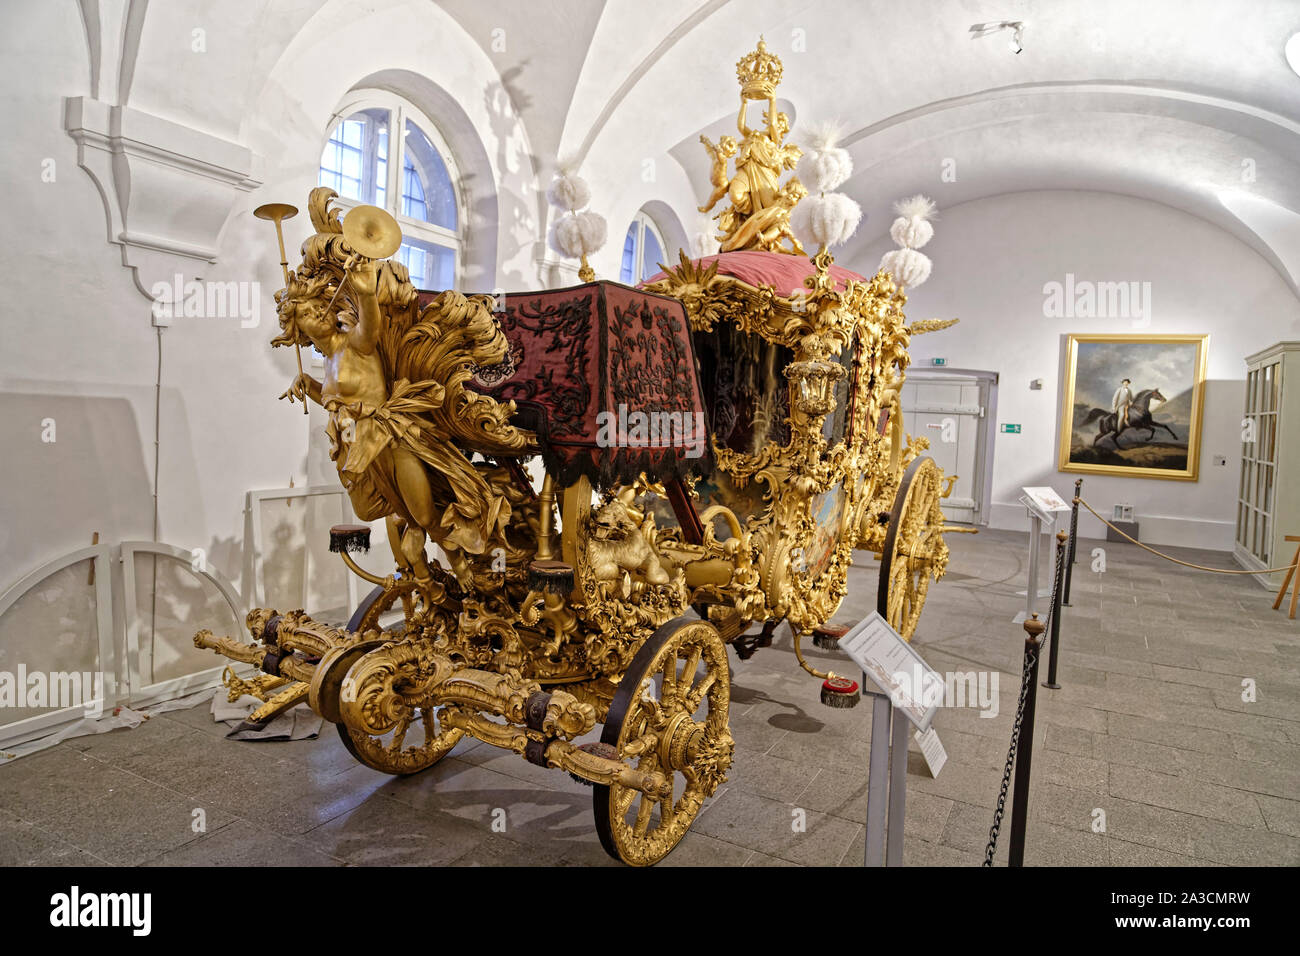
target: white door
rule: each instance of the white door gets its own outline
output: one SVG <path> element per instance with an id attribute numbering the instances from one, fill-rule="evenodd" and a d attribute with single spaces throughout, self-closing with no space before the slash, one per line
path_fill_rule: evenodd
<path id="1" fill-rule="evenodd" d="M 929 454 L 946 474 L 958 476 L 950 496 L 942 501 L 942 510 L 949 521 L 958 523 L 987 524 L 984 489 L 986 468 L 987 434 L 990 378 L 984 376 L 927 369 L 909 369 L 901 395 L 905 433 L 916 436 L 927 436 L 930 440 Z"/>

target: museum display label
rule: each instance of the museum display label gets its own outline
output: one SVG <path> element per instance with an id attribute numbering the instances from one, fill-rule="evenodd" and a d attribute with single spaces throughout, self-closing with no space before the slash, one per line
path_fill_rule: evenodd
<path id="1" fill-rule="evenodd" d="M 861 669 L 864 673 L 921 732 L 928 730 L 934 714 L 942 703 L 944 696 L 944 681 L 876 610 L 840 639 L 839 646 Z"/>

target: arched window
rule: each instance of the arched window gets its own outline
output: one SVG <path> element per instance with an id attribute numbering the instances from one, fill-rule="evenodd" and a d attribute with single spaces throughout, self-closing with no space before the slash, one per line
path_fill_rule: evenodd
<path id="1" fill-rule="evenodd" d="M 318 184 L 337 190 L 344 211 L 358 204 L 372 204 L 385 209 L 396 218 L 403 232 L 403 243 L 395 257 L 409 268 L 412 282 L 418 289 L 443 290 L 455 287 L 460 273 L 462 243 L 458 178 L 453 158 L 432 121 L 409 102 L 391 93 L 365 90 L 344 105 L 324 147 L 319 165 Z M 401 130 L 401 166 L 389 162 L 392 130 Z"/>
<path id="2" fill-rule="evenodd" d="M 634 218 L 626 234 L 623 250 L 620 281 L 633 286 L 660 271 L 659 264 L 665 261 L 665 244 L 661 232 L 646 213 L 640 212 Z"/>

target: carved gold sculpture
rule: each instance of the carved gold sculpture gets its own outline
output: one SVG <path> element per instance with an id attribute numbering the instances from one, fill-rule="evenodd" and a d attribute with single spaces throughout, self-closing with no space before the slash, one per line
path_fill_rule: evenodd
<path id="1" fill-rule="evenodd" d="M 278 297 L 279 345 L 313 344 L 326 358 L 322 381 L 300 374 L 284 397 L 314 401 L 328 411 L 331 456 L 360 520 L 384 519 L 395 570 L 384 578 L 364 571 L 347 552 L 368 545 L 367 525 L 333 528 L 330 548 L 375 589 L 344 628 L 313 621 L 302 612 L 250 611 L 250 643 L 200 630 L 194 642 L 263 673 L 252 679 L 227 671 L 230 694 L 250 693 L 265 701 L 255 721 L 302 700 L 335 725 L 351 754 L 374 770 L 405 775 L 430 767 L 468 735 L 593 784 L 597 833 L 608 852 L 631 865 L 653 865 L 678 843 L 732 764 L 727 643 L 745 657 L 783 620 L 792 627 L 799 664 L 837 690 L 846 683 L 807 664 L 799 641 L 825 626 L 843 599 L 855 547 L 881 553 L 881 605 L 898 631 L 911 638 L 930 584 L 947 566 L 940 501 L 952 484 L 923 452 L 928 442 L 905 437 L 898 405 L 911 336 L 944 323 L 904 321 L 905 295 L 885 272 L 868 279 L 837 269 L 824 249 L 809 262 L 788 229 L 801 186 L 778 180 L 799 155 L 773 97 L 782 64 L 761 44 L 739 64 L 742 139 L 716 145 L 711 206 L 723 197 L 724 253 L 706 262 L 686 258 L 641 292 L 606 283 L 506 298 L 415 290 L 404 267 L 380 255 L 394 240 L 382 218 L 360 206 L 341 224 L 329 188 L 314 189 L 307 205 L 315 229 Z M 615 448 L 579 448 L 592 403 L 618 400 L 667 430 L 641 447 L 624 408 Z M 798 265 L 806 277 L 800 290 L 744 281 L 728 272 L 728 250 L 770 253 L 773 263 Z M 692 444 L 691 410 L 701 403 L 712 421 L 707 456 Z M 767 100 L 763 130 L 745 126 L 747 102 Z M 525 372 L 547 355 L 561 355 L 537 382 Z M 665 394 L 681 401 L 670 414 L 648 406 Z M 438 545 L 446 565 L 425 554 L 429 539 Z M 575 743 L 602 724 L 599 743 Z M 708 370 L 709 392 L 699 390 L 699 367 Z M 541 460 L 540 488 L 527 469 Z"/>

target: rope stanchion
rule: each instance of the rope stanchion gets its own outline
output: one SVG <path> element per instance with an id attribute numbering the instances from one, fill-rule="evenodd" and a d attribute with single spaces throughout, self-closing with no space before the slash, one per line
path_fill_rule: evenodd
<path id="1" fill-rule="evenodd" d="M 1015 775 L 1009 855 L 1009 867 L 1023 867 L 1028 811 L 1039 653 L 1042 645 L 1043 624 L 1032 620 L 1023 622 L 1026 633 L 1026 656 L 1029 661 L 1030 669 L 1024 716 L 1020 733 L 1024 736 L 1015 759 Z"/>
<path id="2" fill-rule="evenodd" d="M 1026 719 L 1032 736 L 1033 718 L 1032 712 L 1037 680 L 1039 651 L 1041 647 L 1044 624 L 1039 620 L 1036 612 L 1023 623 L 1026 634 L 1021 685 L 1010 743 L 984 859 L 982 866 L 992 867 L 1014 769 L 1017 783 L 1015 803 L 1013 807 L 1013 827 L 1014 831 L 1017 809 L 1022 800 L 1027 802 L 1028 779 L 1027 774 L 1021 787 L 1021 765 L 1028 766 L 1028 754 L 1022 764 L 1018 752 Z M 1023 818 L 1019 838 L 1023 860 Z M 1026 749 L 1032 752 L 1032 738 Z"/>
<path id="3" fill-rule="evenodd" d="M 1260 575 L 1286 571 L 1296 568 L 1299 562 L 1275 568 L 1253 570 L 1245 569 L 1231 569 L 1213 568 L 1183 561 L 1163 553 L 1138 541 L 1102 517 L 1085 501 L 1079 499 L 1082 505 L 1105 525 L 1130 542 L 1147 551 L 1175 564 L 1203 571 L 1226 574 L 1245 574 Z"/>
<path id="4" fill-rule="evenodd" d="M 1061 614 L 1061 601 L 1062 579 L 1066 566 L 1065 562 L 1067 535 L 1062 531 L 1057 533 L 1057 548 L 1056 575 L 1053 588 L 1053 605 L 1049 610 L 1050 632 L 1050 652 L 1047 681 L 1042 685 L 1050 689 L 1060 689 L 1057 679 Z"/>
<path id="5" fill-rule="evenodd" d="M 1066 567 L 1064 588 L 1063 605 L 1071 606 L 1071 592 L 1072 570 L 1076 560 L 1076 548 L 1078 529 L 1078 515 L 1083 478 L 1078 478 L 1075 483 L 1075 489 L 1072 503 L 1069 536 L 1069 550 Z"/>
<path id="6" fill-rule="evenodd" d="M 992 866 L 1014 769 L 1016 785 L 1012 822 L 1012 865 L 1019 866 L 1023 859 L 1024 832 L 1027 816 L 1028 790 L 1039 659 L 1044 633 L 1059 613 L 1059 587 L 1062 577 L 1064 549 L 1058 546 L 1053 587 L 1046 621 L 1040 621 L 1036 612 L 1023 622 L 1026 636 L 1021 688 L 1008 752 L 983 866 Z M 1022 736 L 1027 726 L 1030 739 L 1022 746 Z M 1018 842 L 1020 862 L 1014 862 Z"/>

